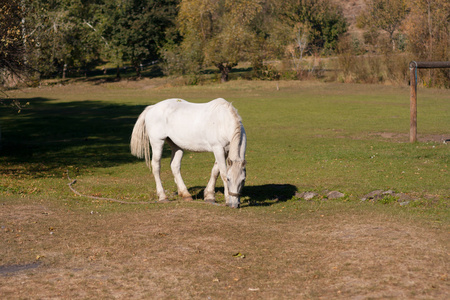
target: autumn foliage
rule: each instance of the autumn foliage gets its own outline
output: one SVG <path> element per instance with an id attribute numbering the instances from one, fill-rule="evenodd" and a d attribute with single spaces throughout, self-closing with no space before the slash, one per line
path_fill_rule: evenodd
<path id="1" fill-rule="evenodd" d="M 18 1 L 2 0 L 0 2 L 0 73 L 3 75 L 0 84 L 5 82 L 7 78 L 16 77 L 24 70 L 25 64 L 24 58 L 25 48 L 25 44 L 23 40 L 23 34 L 21 25 L 22 13 L 21 7 L 19 6 Z"/>
<path id="2" fill-rule="evenodd" d="M 47 1 L 41 0 L 0 0 L 0 69 L 3 74 L 22 74 L 27 65 L 38 79 L 44 78 L 86 75 L 89 70 L 105 66 L 117 68 L 117 76 L 121 67 L 131 65 L 137 77 L 141 77 L 142 65 L 158 62 L 165 75 L 193 76 L 195 84 L 207 69 L 214 69 L 221 81 L 227 81 L 238 64 L 245 63 L 252 69 L 252 77 L 271 80 L 282 78 L 286 79 L 323 78 L 326 70 L 342 70 L 327 79 L 349 82 L 388 82 L 408 83 L 404 75 L 410 60 L 424 61 L 450 61 L 450 3 L 446 0 L 289 0 L 285 1 L 267 0 L 163 0 L 100 0 L 96 1 L 78 0 Z M 428 86 L 450 86 L 450 70 L 441 69 L 421 73 L 422 83 Z M 359 8 L 351 13 L 347 11 L 351 6 Z"/>

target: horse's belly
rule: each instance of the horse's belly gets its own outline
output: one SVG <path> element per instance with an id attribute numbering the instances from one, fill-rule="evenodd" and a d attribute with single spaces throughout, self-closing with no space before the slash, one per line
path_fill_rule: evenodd
<path id="1" fill-rule="evenodd" d="M 210 142 L 204 141 L 199 140 L 198 137 L 194 137 L 188 134 L 188 135 L 174 137 L 169 135 L 170 140 L 176 145 L 182 149 L 190 151 L 199 152 L 212 152 L 212 146 Z"/>

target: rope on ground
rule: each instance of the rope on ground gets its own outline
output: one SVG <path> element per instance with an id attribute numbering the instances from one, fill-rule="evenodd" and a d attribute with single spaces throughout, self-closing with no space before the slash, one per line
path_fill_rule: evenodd
<path id="1" fill-rule="evenodd" d="M 72 180 L 69 176 L 69 170 L 66 170 L 67 174 L 67 177 L 70 182 L 68 184 L 69 187 L 72 192 L 81 197 L 83 197 L 97 200 L 108 201 L 114 202 L 122 204 L 153 204 L 162 203 L 166 203 L 169 201 L 159 201 L 147 202 L 143 201 L 133 202 L 128 202 L 116 199 L 111 198 L 99 197 L 82 194 L 76 190 L 73 186 L 73 185 L 77 183 L 76 179 Z M 194 202 L 197 203 L 201 203 L 222 206 L 221 204 L 210 202 Z"/>
<path id="2" fill-rule="evenodd" d="M 77 180 L 72 180 L 69 176 L 69 170 L 66 170 L 67 174 L 67 178 L 71 181 L 68 185 L 71 191 L 77 195 L 81 197 L 84 197 L 97 200 L 108 201 L 124 204 L 144 204 L 157 203 L 157 201 L 153 202 L 146 202 L 142 201 L 138 202 L 129 202 L 123 201 L 116 199 L 111 198 L 99 197 L 82 194 L 76 190 L 73 186 L 75 183 L 76 185 Z"/>

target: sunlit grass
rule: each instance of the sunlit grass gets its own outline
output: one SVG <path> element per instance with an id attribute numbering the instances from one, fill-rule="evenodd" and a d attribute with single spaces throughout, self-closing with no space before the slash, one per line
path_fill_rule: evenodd
<path id="1" fill-rule="evenodd" d="M 429 89 L 419 90 L 419 143 L 408 144 L 409 120 L 409 91 L 407 87 L 371 85 L 326 84 L 318 82 L 287 82 L 235 81 L 224 84 L 212 84 L 201 86 L 172 86 L 169 82 L 159 79 L 134 82 L 108 83 L 98 85 L 87 83 L 12 91 L 11 95 L 31 104 L 19 114 L 3 109 L 1 119 L 3 142 L 1 161 L 1 195 L 46 195 L 60 199 L 74 196 L 68 191 L 66 170 L 70 171 L 70 177 L 78 179 L 77 187 L 82 193 L 133 201 L 155 200 L 154 181 L 145 163 L 130 156 L 128 145 L 132 128 L 137 117 L 144 107 L 167 98 L 177 97 L 196 102 L 204 102 L 221 96 L 232 102 L 242 117 L 248 135 L 246 191 L 255 196 L 258 189 L 265 190 L 259 201 L 270 201 L 279 191 L 266 192 L 269 185 L 292 186 L 299 191 L 312 191 L 337 190 L 346 194 L 349 199 L 356 200 L 374 189 L 391 189 L 400 192 L 413 194 L 420 198 L 430 194 L 447 200 L 450 195 L 449 164 L 449 145 L 442 143 L 442 139 L 449 138 L 450 119 L 446 112 L 450 111 L 450 97 L 446 91 Z M 208 180 L 213 162 L 212 154 L 186 153 L 181 167 L 186 184 L 199 197 Z M 169 166 L 170 154 L 167 149 L 162 164 L 162 176 L 165 188 L 171 193 L 177 191 Z"/>

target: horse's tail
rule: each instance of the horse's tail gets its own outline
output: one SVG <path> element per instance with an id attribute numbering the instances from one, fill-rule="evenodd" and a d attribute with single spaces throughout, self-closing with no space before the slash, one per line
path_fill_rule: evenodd
<path id="1" fill-rule="evenodd" d="M 152 106 L 148 106 L 140 115 L 137 120 L 135 124 L 132 132 L 130 146 L 131 154 L 139 158 L 145 158 L 147 165 L 150 166 L 151 159 L 150 158 L 150 150 L 149 137 L 146 129 L 145 118 L 146 114 L 151 107 Z"/>

